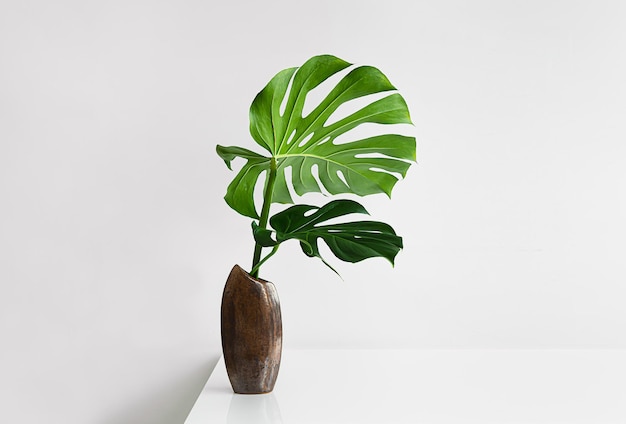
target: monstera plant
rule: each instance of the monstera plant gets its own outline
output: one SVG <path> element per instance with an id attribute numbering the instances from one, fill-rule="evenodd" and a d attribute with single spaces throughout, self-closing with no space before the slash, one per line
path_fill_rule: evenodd
<path id="1" fill-rule="evenodd" d="M 302 250 L 308 257 L 317 257 L 330 266 L 320 255 L 319 240 L 323 240 L 338 259 L 352 263 L 374 257 L 384 257 L 392 263 L 402 247 L 402 240 L 388 224 L 370 220 L 362 220 L 337 223 L 337 219 L 353 214 L 367 214 L 366 208 L 354 200 L 337 199 L 321 206 L 300 204 L 289 207 L 270 217 L 273 204 L 294 204 L 288 183 L 288 168 L 294 193 L 300 196 L 314 192 L 325 192 L 331 195 L 348 193 L 363 196 L 380 193 L 390 195 L 395 184 L 404 176 L 417 155 L 415 138 L 390 132 L 365 138 L 350 137 L 353 129 L 363 124 L 411 124 L 409 111 L 403 98 L 380 70 L 370 66 L 356 66 L 329 54 L 311 58 L 299 67 L 289 68 L 277 73 L 255 98 L 250 109 L 250 132 L 262 153 L 235 146 L 217 146 L 217 153 L 231 170 L 233 159 L 242 158 L 245 162 L 227 189 L 225 200 L 232 209 L 252 219 L 252 232 L 255 243 L 252 265 L 249 274 L 237 266 L 232 271 L 226 286 L 222 307 L 222 335 L 225 360 L 233 388 L 239 393 L 257 393 L 270 391 L 274 383 L 252 387 L 238 386 L 231 372 L 245 368 L 240 364 L 235 366 L 227 351 L 241 348 L 242 323 L 246 318 L 254 324 L 264 320 L 258 316 L 245 318 L 241 315 L 250 312 L 241 306 L 242 291 L 229 282 L 236 280 L 271 288 L 269 298 L 276 297 L 273 308 L 277 308 L 278 301 L 272 284 L 258 278 L 260 266 L 276 253 L 281 244 L 291 239 L 299 241 Z M 304 113 L 305 103 L 311 91 L 332 76 L 353 67 L 309 113 Z M 369 103 L 345 117 L 334 121 L 330 119 L 339 107 L 353 100 L 378 93 L 390 93 Z M 262 205 L 255 205 L 255 189 L 261 174 L 265 174 Z M 231 350 L 226 346 L 225 333 L 237 340 Z M 238 332 L 229 330 L 228 325 L 239 328 Z M 335 141 L 342 135 L 341 144 Z M 271 251 L 263 255 L 263 248 Z"/>
<path id="2" fill-rule="evenodd" d="M 241 214 L 253 218 L 253 232 L 256 243 L 250 275 L 257 276 L 261 264 L 276 252 L 281 243 L 290 239 L 299 240 L 305 255 L 320 257 L 318 239 L 322 239 L 339 259 L 350 262 L 357 262 L 370 257 L 382 256 L 392 262 L 402 245 L 402 241 L 389 225 L 374 221 L 360 221 L 341 224 L 321 225 L 324 221 L 353 213 L 367 213 L 363 206 L 352 200 L 335 200 L 321 207 L 302 205 L 293 206 L 269 218 L 272 203 L 292 204 L 293 200 L 288 187 L 285 170 L 290 167 L 292 187 L 298 195 L 322 191 L 312 169 L 316 164 L 320 182 L 331 195 L 350 193 L 362 196 L 379 193 L 390 194 L 400 175 L 404 177 L 415 156 L 416 145 L 413 137 L 390 133 L 339 144 L 334 143 L 336 138 L 365 123 L 388 124 L 411 124 L 407 104 L 399 93 L 394 92 L 329 125 L 325 124 L 343 103 L 363 96 L 396 90 L 382 72 L 371 66 L 359 66 L 350 71 L 311 112 L 303 117 L 303 109 L 308 93 L 334 74 L 347 68 L 352 64 L 333 56 L 325 55 L 311 58 L 299 68 L 289 68 L 279 72 L 255 98 L 250 109 L 250 132 L 254 140 L 266 152 L 262 154 L 240 147 L 217 146 L 217 152 L 230 168 L 234 158 L 239 157 L 247 160 L 228 188 L 225 199 L 229 206 Z M 260 214 L 254 202 L 254 192 L 257 181 L 264 172 L 266 177 Z M 261 259 L 261 255 L 263 247 L 272 247 L 271 253 Z M 286 106 L 281 114 L 282 103 Z"/>

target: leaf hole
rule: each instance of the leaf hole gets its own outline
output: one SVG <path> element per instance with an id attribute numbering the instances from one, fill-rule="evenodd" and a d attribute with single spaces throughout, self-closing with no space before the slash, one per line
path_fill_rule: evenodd
<path id="1" fill-rule="evenodd" d="M 318 209 L 311 209 L 303 213 L 304 218 L 305 217 L 308 217 L 312 215 L 317 212 Z"/>
<path id="2" fill-rule="evenodd" d="M 313 164 L 311 167 L 311 173 L 313 177 L 317 183 L 321 191 L 324 196 L 330 196 L 330 194 L 322 183 L 319 177 L 319 173 L 318 164 Z"/>
<path id="3" fill-rule="evenodd" d="M 401 180 L 402 179 L 402 175 L 401 174 L 397 172 L 392 172 L 384 169 L 373 167 L 368 168 L 372 171 L 377 172 L 384 173 L 392 176 L 396 178 L 397 180 Z"/>
<path id="4" fill-rule="evenodd" d="M 350 143 L 356 141 L 382 135 L 395 134 L 410 136 L 414 136 L 415 128 L 409 124 L 393 124 L 389 125 L 374 123 L 362 123 L 353 129 L 334 138 L 332 142 L 335 145 L 340 145 Z"/>
<path id="5" fill-rule="evenodd" d="M 329 141 L 330 139 L 331 141 L 331 137 L 329 136 L 326 137 L 316 144 L 319 146 Z"/>
<path id="6" fill-rule="evenodd" d="M 337 173 L 337 176 L 345 185 L 349 187 L 349 185 L 342 171 L 341 170 L 337 170 L 336 175 Z"/>
<path id="7" fill-rule="evenodd" d="M 359 159 L 364 158 L 368 158 L 393 159 L 397 159 L 378 152 L 373 152 L 371 153 L 360 153 L 355 155 L 354 157 Z"/>
<path id="8" fill-rule="evenodd" d="M 293 199 L 297 198 L 298 196 L 293 186 L 293 179 L 292 181 L 293 175 L 292 176 L 293 171 L 293 167 L 291 165 L 284 168 L 284 172 L 285 180 L 290 196 Z"/>
<path id="9" fill-rule="evenodd" d="M 303 107 L 302 114 L 303 117 L 307 117 L 326 97 L 332 90 L 350 71 L 354 69 L 354 66 L 350 66 L 334 74 L 307 93 Z"/>
<path id="10" fill-rule="evenodd" d="M 286 108 L 287 103 L 289 98 L 293 82 L 295 74 L 295 71 L 290 80 L 286 90 L 285 95 L 282 100 L 281 104 L 279 108 L 279 115 L 284 116 Z"/>
<path id="11" fill-rule="evenodd" d="M 343 103 L 334 111 L 324 124 L 327 127 L 355 113 L 376 101 L 388 96 L 393 92 L 386 91 L 384 92 L 374 93 L 353 99 Z"/>
<path id="12" fill-rule="evenodd" d="M 259 176 L 255 184 L 253 192 L 254 205 L 261 205 L 263 202 L 263 190 L 267 176 L 267 171 L 263 171 Z M 257 214 L 260 213 L 260 210 L 256 209 Z"/>
<path id="13" fill-rule="evenodd" d="M 295 128 L 289 137 L 287 141 L 287 145 L 289 145 L 293 140 L 296 134 L 296 130 Z"/>
<path id="14" fill-rule="evenodd" d="M 303 139 L 298 145 L 299 148 L 303 147 L 310 141 L 314 134 L 314 132 L 312 132 Z"/>

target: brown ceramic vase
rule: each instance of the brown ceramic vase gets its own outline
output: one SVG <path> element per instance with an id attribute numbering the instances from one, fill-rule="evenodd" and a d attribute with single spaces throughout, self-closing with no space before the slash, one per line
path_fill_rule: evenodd
<path id="1" fill-rule="evenodd" d="M 221 314 L 221 324 L 222 346 L 225 363 L 230 382 L 235 393 L 244 394 L 259 394 L 271 392 L 274 387 L 280 366 L 282 345 L 282 325 L 280 305 L 276 289 L 272 283 L 252 276 L 235 264 L 227 280 L 222 299 Z"/>

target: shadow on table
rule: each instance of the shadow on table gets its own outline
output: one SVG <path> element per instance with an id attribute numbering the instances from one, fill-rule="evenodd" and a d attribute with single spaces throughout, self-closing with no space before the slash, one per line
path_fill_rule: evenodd
<path id="1" fill-rule="evenodd" d="M 114 413 L 99 423 L 104 424 L 183 424 L 186 419 L 198 396 L 216 365 L 220 356 L 216 354 L 199 367 L 191 370 L 185 374 L 169 381 L 164 381 L 160 387 L 156 387 L 150 392 L 145 393 L 144 398 Z"/>

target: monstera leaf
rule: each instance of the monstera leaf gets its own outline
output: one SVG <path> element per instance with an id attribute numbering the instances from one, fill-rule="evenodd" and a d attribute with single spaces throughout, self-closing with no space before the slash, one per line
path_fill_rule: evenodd
<path id="1" fill-rule="evenodd" d="M 402 248 L 402 238 L 396 235 L 392 227 L 384 223 L 375 221 L 362 221 L 324 225 L 320 224 L 331 219 L 355 213 L 368 214 L 363 206 L 353 200 L 334 200 L 322 207 L 307 205 L 296 205 L 274 215 L 270 220 L 270 224 L 274 231 L 262 228 L 253 223 L 253 232 L 256 242 L 265 247 L 275 246 L 287 240 L 296 239 L 300 241 L 301 248 L 306 255 L 312 257 L 319 257 L 326 265 L 331 266 L 321 257 L 318 246 L 318 239 L 322 239 L 336 257 L 344 261 L 354 263 L 368 258 L 377 257 L 384 257 L 393 264 L 395 256 Z"/>
<path id="2" fill-rule="evenodd" d="M 339 107 L 347 102 L 367 95 L 395 90 L 395 88 L 378 69 L 366 65 L 352 69 L 311 112 L 303 117 L 303 108 L 309 92 L 333 75 L 349 67 L 350 63 L 330 55 L 312 57 L 299 68 L 290 68 L 279 72 L 255 98 L 250 109 L 250 132 L 253 138 L 270 156 L 264 156 L 243 148 L 218 146 L 216 150 L 228 166 L 235 157 L 241 157 L 247 161 L 227 189 L 225 200 L 237 212 L 255 219 L 259 216 L 254 204 L 254 189 L 261 172 L 273 173 L 266 198 L 275 203 L 292 203 L 284 171 L 291 166 L 292 186 L 298 195 L 322 191 L 314 175 L 313 168 L 316 164 L 320 182 L 329 194 L 351 193 L 363 196 L 378 193 L 390 194 L 399 177 L 404 177 L 415 156 L 415 138 L 396 134 L 387 134 L 336 144 L 335 139 L 364 123 L 389 124 L 411 124 L 409 111 L 403 98 L 397 93 L 392 93 L 363 107 L 350 115 L 333 123 L 328 123 L 330 117 Z"/>

